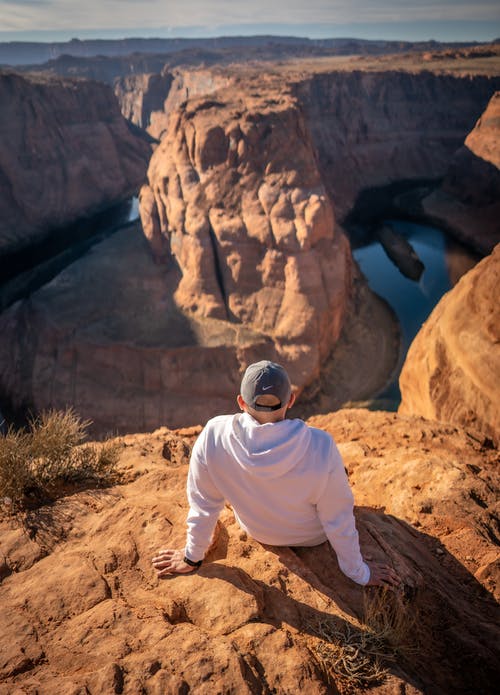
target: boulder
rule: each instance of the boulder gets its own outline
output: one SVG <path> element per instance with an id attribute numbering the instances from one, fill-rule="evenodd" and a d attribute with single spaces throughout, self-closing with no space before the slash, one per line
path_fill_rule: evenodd
<path id="1" fill-rule="evenodd" d="M 479 433 L 498 444 L 500 440 L 500 412 L 498 406 L 498 395 L 500 391 L 500 316 L 498 300 L 498 290 L 500 278 L 500 244 L 491 254 L 461 278 L 457 285 L 441 299 L 411 345 L 400 376 L 402 400 L 399 412 L 461 425 Z"/>

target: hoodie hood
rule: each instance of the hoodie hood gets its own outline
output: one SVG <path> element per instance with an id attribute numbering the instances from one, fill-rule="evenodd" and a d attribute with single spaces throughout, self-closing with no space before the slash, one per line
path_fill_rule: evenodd
<path id="1" fill-rule="evenodd" d="M 242 468 L 251 470 L 252 474 L 264 478 L 274 478 L 284 474 L 301 462 L 309 446 L 311 435 L 310 431 L 306 424 L 300 419 L 284 420 L 274 423 L 259 424 L 250 414 L 245 412 L 235 415 L 231 422 L 227 445 L 230 452 L 236 461 Z"/>

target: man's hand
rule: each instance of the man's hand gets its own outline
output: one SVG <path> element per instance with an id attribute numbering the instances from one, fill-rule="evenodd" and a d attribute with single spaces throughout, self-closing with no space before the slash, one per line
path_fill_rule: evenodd
<path id="1" fill-rule="evenodd" d="M 372 561 L 366 561 L 370 569 L 370 578 L 366 585 L 367 586 L 382 586 L 397 587 L 400 585 L 401 581 L 394 569 L 384 563 Z"/>
<path id="2" fill-rule="evenodd" d="M 152 563 L 156 571 L 159 578 L 170 574 L 182 574 L 191 572 L 196 569 L 184 562 L 184 550 L 166 549 L 158 550 L 158 554 L 152 559 Z"/>

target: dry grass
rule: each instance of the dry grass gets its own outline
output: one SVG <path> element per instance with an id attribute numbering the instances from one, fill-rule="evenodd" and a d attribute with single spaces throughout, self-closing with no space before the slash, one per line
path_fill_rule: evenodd
<path id="1" fill-rule="evenodd" d="M 417 596 L 415 590 L 397 591 L 381 587 L 373 588 L 367 590 L 364 594 L 364 622 L 370 632 L 375 635 L 386 644 L 393 654 L 398 654 L 404 656 L 409 656 L 418 650 L 419 636 L 420 614 L 416 600 Z"/>
<path id="2" fill-rule="evenodd" d="M 340 624 L 333 619 L 328 621 L 322 621 L 312 629 L 320 639 L 312 646 L 312 650 L 319 664 L 329 680 L 333 682 L 340 692 L 344 695 L 348 695 L 381 683 L 385 678 L 387 671 L 382 663 L 382 659 L 387 657 L 387 648 L 383 640 L 369 630 L 360 630 L 346 623 Z"/>
<path id="3" fill-rule="evenodd" d="M 116 467 L 119 455 L 118 445 L 110 442 L 99 444 L 83 444 L 90 422 L 81 420 L 71 408 L 65 411 L 46 411 L 32 421 L 26 430 L 15 430 L 11 427 L 6 434 L 0 436 L 0 501 L 12 511 L 37 506 L 63 495 L 68 489 L 84 485 L 99 486 L 113 481 L 116 477 Z"/>
<path id="4" fill-rule="evenodd" d="M 396 656 L 409 657 L 418 650 L 417 643 L 418 611 L 413 600 L 414 596 L 409 596 L 404 593 L 383 588 L 370 588 L 364 594 L 364 625 L 359 628 L 344 622 L 341 623 L 333 617 L 328 621 L 322 621 L 311 629 L 320 639 L 311 647 L 318 662 L 328 677 L 343 695 L 350 695 L 382 683 L 387 674 L 386 664 L 395 660 Z"/>

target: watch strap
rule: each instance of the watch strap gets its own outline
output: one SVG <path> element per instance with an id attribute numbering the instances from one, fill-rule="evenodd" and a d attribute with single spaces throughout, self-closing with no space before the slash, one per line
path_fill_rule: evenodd
<path id="1" fill-rule="evenodd" d="M 188 558 L 185 555 L 183 559 L 185 563 L 192 567 L 193 567 L 197 568 L 201 566 L 202 562 L 202 560 L 197 561 L 193 561 Z"/>

